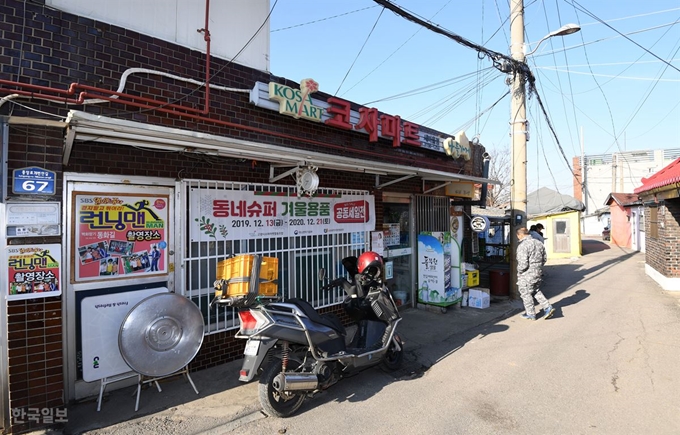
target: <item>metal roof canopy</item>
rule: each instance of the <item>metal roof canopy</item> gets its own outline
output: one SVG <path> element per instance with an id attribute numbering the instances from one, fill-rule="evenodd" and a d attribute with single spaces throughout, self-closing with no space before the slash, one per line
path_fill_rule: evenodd
<path id="1" fill-rule="evenodd" d="M 376 174 L 376 187 L 381 188 L 414 177 L 419 177 L 427 181 L 437 181 L 445 183 L 456 181 L 470 181 L 478 183 L 501 184 L 495 180 L 422 168 L 392 164 L 384 162 L 339 156 L 309 151 L 185 130 L 101 116 L 79 111 L 71 110 L 66 121 L 68 127 L 65 139 L 63 164 L 67 166 L 74 141 L 83 141 L 111 143 L 157 150 L 170 151 L 201 152 L 206 154 L 224 157 L 265 161 L 271 164 L 270 179 L 279 180 L 282 176 L 274 176 L 274 168 L 291 168 L 313 166 L 329 169 L 370 174 Z M 379 184 L 380 175 L 391 176 L 398 176 L 399 178 Z"/>

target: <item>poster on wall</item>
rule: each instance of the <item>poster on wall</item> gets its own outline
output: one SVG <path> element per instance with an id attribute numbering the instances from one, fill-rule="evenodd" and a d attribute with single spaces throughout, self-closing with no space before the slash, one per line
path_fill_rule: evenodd
<path id="1" fill-rule="evenodd" d="M 81 194 L 74 191 L 74 223 L 75 241 L 73 262 L 76 281 L 105 280 L 134 277 L 138 275 L 159 275 L 167 273 L 168 196 L 160 195 L 149 195 L 94 193 Z"/>
<path id="2" fill-rule="evenodd" d="M 460 249 L 456 240 L 451 238 L 451 232 L 422 232 L 418 237 L 418 301 L 422 303 L 441 306 L 448 306 L 460 302 L 462 298 L 462 292 L 460 286 Z"/>
<path id="3" fill-rule="evenodd" d="M 61 295 L 61 244 L 37 244 L 33 245 L 10 246 L 6 248 L 7 268 L 8 300 L 43 298 Z"/>
<path id="4" fill-rule="evenodd" d="M 459 245 L 462 244 L 463 238 L 463 216 L 453 215 L 455 216 L 450 216 L 450 225 L 451 237 L 458 242 Z"/>
<path id="5" fill-rule="evenodd" d="M 277 192 L 249 191 L 211 191 L 192 189 L 190 193 L 190 236 L 192 241 L 259 239 L 263 238 L 317 235 L 371 231 L 375 229 L 375 212 L 374 197 L 369 195 L 347 195 L 339 194 L 315 196 L 311 198 L 298 198 L 296 194 Z"/>
<path id="6" fill-rule="evenodd" d="M 384 231 L 372 231 L 371 234 L 371 251 L 375 252 L 383 257 L 384 254 Z"/>

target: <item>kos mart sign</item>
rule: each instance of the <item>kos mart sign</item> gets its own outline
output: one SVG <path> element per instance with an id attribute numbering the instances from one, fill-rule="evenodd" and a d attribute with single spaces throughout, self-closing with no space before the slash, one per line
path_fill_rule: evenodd
<path id="1" fill-rule="evenodd" d="M 296 118 L 302 118 L 317 122 L 322 122 L 323 107 L 315 106 L 312 101 L 311 94 L 318 90 L 318 83 L 311 79 L 306 79 L 301 82 L 300 89 L 295 89 L 288 86 L 273 82 L 269 82 L 269 99 L 279 102 L 279 113 Z"/>
<path id="2" fill-rule="evenodd" d="M 419 125 L 402 119 L 398 116 L 381 113 L 375 108 L 360 107 L 356 110 L 352 110 L 350 102 L 336 97 L 329 97 L 325 100 L 312 97 L 319 89 L 319 84 L 312 79 L 308 78 L 301 81 L 299 89 L 275 82 L 263 83 L 257 81 L 250 93 L 250 102 L 258 107 L 275 110 L 284 115 L 325 124 L 331 127 L 347 130 L 353 130 L 369 135 L 369 142 L 377 142 L 379 138 L 391 139 L 393 147 L 409 146 L 422 148 L 448 154 L 455 158 L 460 156 L 469 161 L 471 154 L 470 144 L 467 138 L 449 137 L 441 133 L 421 129 Z"/>

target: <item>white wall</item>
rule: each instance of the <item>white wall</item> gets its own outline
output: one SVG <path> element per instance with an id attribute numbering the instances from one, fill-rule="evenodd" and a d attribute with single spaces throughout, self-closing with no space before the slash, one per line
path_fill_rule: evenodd
<path id="1" fill-rule="evenodd" d="M 595 235 L 600 236 L 605 226 L 608 226 L 610 221 L 610 213 L 605 213 L 601 215 L 594 215 L 583 217 L 581 219 L 581 233 L 587 235 Z"/>
<path id="2" fill-rule="evenodd" d="M 634 189 L 642 185 L 642 177 L 649 177 L 671 163 L 680 153 L 680 149 L 657 150 L 627 151 L 604 155 L 586 155 L 587 167 L 586 183 L 588 194 L 586 215 L 605 206 L 604 202 L 610 193 L 633 193 Z"/>
<path id="3" fill-rule="evenodd" d="M 206 53 L 206 46 L 203 34 L 196 31 L 205 27 L 205 0 L 45 0 L 48 6 L 71 13 L 139 32 Z M 210 4 L 210 15 L 209 28 L 211 35 L 211 55 L 224 59 L 232 59 L 243 47 L 263 23 L 269 12 L 269 0 L 213 0 Z M 270 26 L 268 21 L 246 49 L 239 55 L 235 62 L 244 65 L 269 72 Z"/>

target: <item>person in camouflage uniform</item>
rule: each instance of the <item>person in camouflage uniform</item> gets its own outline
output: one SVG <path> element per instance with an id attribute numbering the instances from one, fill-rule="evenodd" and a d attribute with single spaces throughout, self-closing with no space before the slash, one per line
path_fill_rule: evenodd
<path id="1" fill-rule="evenodd" d="M 517 236 L 519 241 L 516 253 L 517 265 L 517 284 L 526 312 L 522 317 L 532 320 L 536 319 L 534 303 L 534 297 L 544 311 L 544 319 L 550 318 L 554 313 L 554 309 L 539 288 L 542 281 L 542 268 L 547 260 L 547 255 L 543 243 L 533 238 L 525 227 L 517 230 Z"/>

